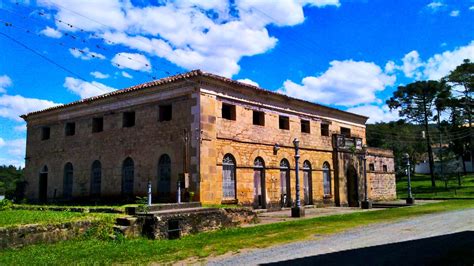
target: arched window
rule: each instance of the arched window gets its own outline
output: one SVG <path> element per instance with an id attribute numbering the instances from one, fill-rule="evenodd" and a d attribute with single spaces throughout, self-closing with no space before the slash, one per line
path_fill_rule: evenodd
<path id="1" fill-rule="evenodd" d="M 291 193 L 290 172 L 290 167 L 289 163 L 287 159 L 282 159 L 280 163 L 280 176 L 281 206 L 284 207 L 290 207 L 291 205 Z"/>
<path id="2" fill-rule="evenodd" d="M 91 183 L 90 192 L 91 196 L 100 196 L 101 189 L 101 185 L 102 173 L 101 165 L 100 161 L 97 160 L 93 162 L 91 169 Z"/>
<path id="3" fill-rule="evenodd" d="M 330 165 L 328 162 L 324 162 L 323 165 L 322 169 L 323 173 L 323 181 L 324 195 L 326 196 L 331 195 L 331 180 L 330 169 Z"/>
<path id="4" fill-rule="evenodd" d="M 312 169 L 311 164 L 310 162 L 306 160 L 303 164 L 303 185 L 304 197 L 304 201 L 305 205 L 309 205 L 313 204 L 312 195 Z"/>
<path id="5" fill-rule="evenodd" d="M 171 160 L 169 155 L 165 154 L 164 154 L 160 156 L 158 163 L 158 190 L 159 196 L 158 194 L 159 201 L 164 202 L 170 201 L 171 200 L 170 196 L 171 190 Z"/>
<path id="6" fill-rule="evenodd" d="M 223 200 L 235 200 L 236 198 L 236 167 L 235 158 L 230 154 L 226 154 L 223 158 L 223 163 L 222 161 L 223 169 L 223 178 L 222 182 L 223 196 Z"/>
<path id="7" fill-rule="evenodd" d="M 134 161 L 129 157 L 124 160 L 122 167 L 122 195 L 129 196 L 133 195 L 134 175 Z"/>
<path id="8" fill-rule="evenodd" d="M 71 198 L 72 197 L 73 187 L 73 167 L 72 163 L 69 162 L 65 164 L 64 168 L 63 187 L 63 197 L 67 199 Z"/>
<path id="9" fill-rule="evenodd" d="M 46 202 L 47 198 L 47 192 L 48 174 L 48 168 L 45 164 L 41 170 L 39 174 L 39 193 L 38 197 L 40 202 Z"/>
<path id="10" fill-rule="evenodd" d="M 266 208 L 265 182 L 265 165 L 264 161 L 261 157 L 257 157 L 254 161 L 254 206 L 257 208 Z"/>

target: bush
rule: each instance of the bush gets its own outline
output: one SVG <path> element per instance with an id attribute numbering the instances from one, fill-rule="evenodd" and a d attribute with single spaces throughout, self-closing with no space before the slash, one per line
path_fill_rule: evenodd
<path id="1" fill-rule="evenodd" d="M 7 199 L 4 199 L 0 201 L 0 211 L 7 210 L 13 209 L 12 208 L 13 204 L 12 201 L 11 201 Z"/>

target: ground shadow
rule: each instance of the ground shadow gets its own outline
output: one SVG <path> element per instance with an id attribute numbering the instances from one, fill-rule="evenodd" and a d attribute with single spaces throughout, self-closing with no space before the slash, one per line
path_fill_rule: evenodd
<path id="1" fill-rule="evenodd" d="M 267 264 L 270 265 L 369 265 L 468 265 L 474 265 L 474 231 L 463 232 L 440 236 L 416 240 L 384 245 L 338 252 L 301 258 L 297 259 Z"/>

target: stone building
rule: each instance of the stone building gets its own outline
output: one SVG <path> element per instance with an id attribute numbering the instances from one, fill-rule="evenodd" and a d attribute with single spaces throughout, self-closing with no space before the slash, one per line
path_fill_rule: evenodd
<path id="1" fill-rule="evenodd" d="M 27 195 L 29 199 L 42 201 L 92 199 L 133 200 L 135 196 L 146 196 L 147 183 L 151 182 L 154 202 L 176 201 L 177 181 L 181 180 L 183 191 L 204 203 L 235 203 L 262 208 L 277 208 L 291 205 L 295 198 L 295 154 L 293 139 L 299 139 L 301 201 L 305 204 L 355 206 L 365 197 L 364 157 L 376 167 L 367 171 L 367 189 L 369 198 L 374 200 L 395 198 L 395 181 L 393 156 L 390 151 L 364 149 L 366 117 L 298 99 L 215 75 L 197 70 L 169 77 L 106 94 L 27 114 L 22 116 L 27 123 L 26 165 Z"/>

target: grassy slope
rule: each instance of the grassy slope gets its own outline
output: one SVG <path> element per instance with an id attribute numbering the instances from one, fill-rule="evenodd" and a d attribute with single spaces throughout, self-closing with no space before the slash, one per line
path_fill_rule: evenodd
<path id="1" fill-rule="evenodd" d="M 436 180 L 436 186 L 435 190 L 432 189 L 431 184 L 431 180 L 429 175 L 414 175 L 412 178 L 412 192 L 415 198 L 474 198 L 474 175 L 469 175 L 461 177 L 462 185 L 458 187 L 458 182 L 456 177 L 452 177 L 448 179 L 448 190 L 445 189 L 445 184 L 443 180 Z M 407 197 L 407 178 L 405 177 L 397 182 L 397 195 L 399 198 L 403 198 Z"/>
<path id="2" fill-rule="evenodd" d="M 191 257 L 202 257 L 221 254 L 246 248 L 260 248 L 298 240 L 313 239 L 315 235 L 324 235 L 339 232 L 359 226 L 373 223 L 391 221 L 431 213 L 469 208 L 474 208 L 474 201 L 464 200 L 458 200 L 405 208 L 391 209 L 369 212 L 364 212 L 324 217 L 257 226 L 248 228 L 235 228 L 200 234 L 185 237 L 179 240 L 170 240 L 154 241 L 141 238 L 132 240 L 110 241 L 105 241 L 90 239 L 65 241 L 57 244 L 46 244 L 31 246 L 16 250 L 6 250 L 0 251 L 0 265 L 47 264 L 88 264 L 137 263 L 145 263 L 154 261 L 165 262 L 179 261 Z"/>

